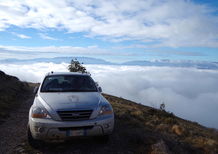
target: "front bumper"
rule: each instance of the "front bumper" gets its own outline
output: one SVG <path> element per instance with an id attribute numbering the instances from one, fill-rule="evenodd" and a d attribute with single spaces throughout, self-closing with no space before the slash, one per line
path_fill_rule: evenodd
<path id="1" fill-rule="evenodd" d="M 70 122 L 66 121 L 56 121 L 51 119 L 47 119 L 29 118 L 29 125 L 31 133 L 34 139 L 47 140 L 57 140 L 69 138 L 75 136 L 93 136 L 108 135 L 112 133 L 113 132 L 114 124 L 114 116 L 112 115 L 107 115 L 109 116 L 104 116 L 89 120 L 81 121 L 74 121 Z"/>

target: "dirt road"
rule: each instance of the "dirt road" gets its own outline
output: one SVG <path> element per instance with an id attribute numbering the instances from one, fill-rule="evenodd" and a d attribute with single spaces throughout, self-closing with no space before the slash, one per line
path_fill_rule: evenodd
<path id="1" fill-rule="evenodd" d="M 21 105 L 20 105 L 18 109 L 15 110 L 10 113 L 10 117 L 6 119 L 6 121 L 0 125 L 0 153 L 4 154 L 7 153 L 13 153 L 17 146 L 26 140 L 26 130 L 28 119 L 28 115 L 29 109 L 31 105 L 33 100 L 33 96 L 32 95 L 28 95 L 26 101 L 25 99 Z"/>
<path id="2" fill-rule="evenodd" d="M 114 153 L 115 151 L 118 153 L 131 153 L 131 147 L 126 147 L 125 144 L 119 143 L 121 138 L 119 136 L 119 130 L 111 136 L 107 143 L 103 142 L 97 138 L 87 138 L 75 139 L 61 143 L 48 143 L 44 144 L 36 149 L 30 146 L 27 141 L 27 137 L 26 133 L 27 131 L 28 113 L 33 101 L 33 96 L 28 96 L 28 98 L 21 104 L 19 108 L 15 110 L 10 113 L 10 117 L 6 119 L 6 121 L 0 125 L 0 154 L 24 153 Z M 122 129 L 126 129 L 124 128 L 120 127 Z"/>

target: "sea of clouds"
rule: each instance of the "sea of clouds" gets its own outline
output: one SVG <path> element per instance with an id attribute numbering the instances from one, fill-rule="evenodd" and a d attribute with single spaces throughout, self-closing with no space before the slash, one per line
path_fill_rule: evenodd
<path id="1" fill-rule="evenodd" d="M 152 107 L 159 108 L 160 104 L 164 102 L 166 106 L 166 111 L 172 112 L 176 115 L 185 119 L 192 120 L 209 127 L 218 128 L 218 111 L 217 113 L 218 105 L 218 71 L 214 70 L 204 70 L 193 68 L 158 67 L 144 66 L 124 66 L 102 65 L 86 65 L 87 69 L 92 75 L 92 76 L 101 86 L 104 92 L 117 96 L 132 100 Z M 26 64 L 22 65 L 14 64 L 0 64 L 0 69 L 8 74 L 19 77 L 22 81 L 40 82 L 45 74 L 50 71 L 55 71 L 62 72 L 67 71 L 67 64 L 65 63 L 60 64 L 48 63 L 36 63 L 34 64 Z"/>

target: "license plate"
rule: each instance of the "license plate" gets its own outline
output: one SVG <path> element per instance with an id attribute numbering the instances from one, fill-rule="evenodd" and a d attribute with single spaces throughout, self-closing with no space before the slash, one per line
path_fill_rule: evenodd
<path id="1" fill-rule="evenodd" d="M 66 132 L 66 136 L 84 136 L 85 135 L 85 131 L 83 130 L 67 130 Z"/>

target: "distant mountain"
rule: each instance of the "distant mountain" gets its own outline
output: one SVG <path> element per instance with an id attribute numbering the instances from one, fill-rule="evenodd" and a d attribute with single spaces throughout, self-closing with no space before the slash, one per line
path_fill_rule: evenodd
<path id="1" fill-rule="evenodd" d="M 123 63 L 122 64 L 122 65 L 126 65 L 133 66 L 133 65 L 140 66 L 160 66 L 177 67 L 192 67 L 200 69 L 216 69 L 217 71 L 218 67 L 218 62 L 214 62 L 198 61 L 193 61 L 189 60 L 187 61 L 183 60 L 179 61 L 163 60 L 156 60 L 154 61 L 131 61 Z"/>
<path id="2" fill-rule="evenodd" d="M 200 69 L 211 69 L 218 70 L 218 62 L 197 61 L 187 60 L 179 60 L 175 61 L 166 59 L 161 60 L 147 61 L 149 60 L 135 61 L 130 61 L 122 63 L 114 63 L 101 59 L 97 58 L 85 57 L 57 57 L 53 58 L 45 58 L 25 59 L 24 60 L 18 59 L 6 59 L 0 60 L 0 65 L 1 63 L 12 64 L 27 64 L 43 62 L 51 62 L 56 63 L 56 64 L 65 62 L 66 63 L 70 63 L 71 60 L 76 58 L 79 61 L 85 64 L 93 64 L 112 65 L 116 65 L 141 66 L 156 66 L 179 67 L 192 67 Z"/>
<path id="3" fill-rule="evenodd" d="M 0 60 L 0 63 L 17 63 L 21 64 L 32 63 L 47 62 L 60 63 L 64 63 L 62 62 L 69 63 L 70 63 L 71 60 L 76 58 L 79 61 L 85 64 L 101 64 L 108 65 L 113 64 L 113 63 L 100 59 L 88 57 L 56 57 L 54 58 L 43 58 L 27 59 L 6 59 Z"/>

